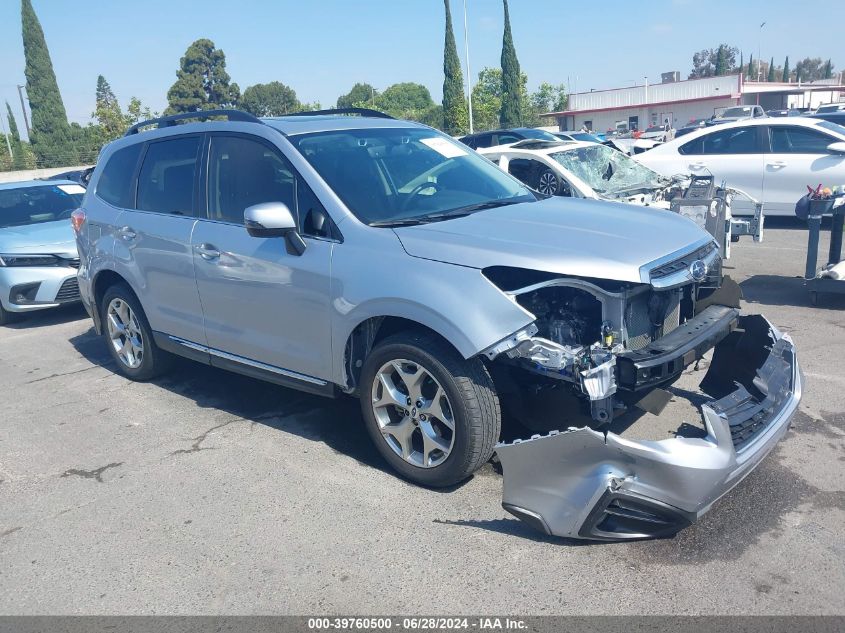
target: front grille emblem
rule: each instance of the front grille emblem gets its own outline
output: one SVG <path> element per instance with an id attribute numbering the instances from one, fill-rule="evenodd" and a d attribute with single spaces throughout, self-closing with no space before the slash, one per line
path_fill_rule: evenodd
<path id="1" fill-rule="evenodd" d="M 694 260 L 688 269 L 693 280 L 698 282 L 702 281 L 706 278 L 708 270 L 707 264 L 701 260 Z"/>

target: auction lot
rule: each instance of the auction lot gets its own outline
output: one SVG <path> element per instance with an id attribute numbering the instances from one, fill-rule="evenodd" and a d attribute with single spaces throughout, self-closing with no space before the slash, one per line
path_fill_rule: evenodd
<path id="1" fill-rule="evenodd" d="M 490 463 L 469 481 L 446 491 L 430 491 L 404 483 L 389 472 L 370 443 L 353 399 L 325 400 L 180 360 L 167 377 L 143 385 L 117 376 L 106 349 L 80 306 L 43 314 L 0 330 L 0 376 L 5 394 L 0 433 L 0 610 L 6 614 L 335 614 L 445 614 L 471 613 L 552 614 L 842 614 L 845 606 L 845 296 L 823 296 L 813 308 L 801 282 L 807 231 L 782 221 L 767 230 L 764 244 L 736 244 L 725 272 L 742 283 L 747 313 L 761 312 L 794 338 L 808 385 L 792 430 L 765 462 L 697 524 L 669 540 L 615 544 L 591 544 L 541 536 L 500 508 L 501 477 Z M 697 384 L 702 375 L 689 373 L 676 386 Z"/>

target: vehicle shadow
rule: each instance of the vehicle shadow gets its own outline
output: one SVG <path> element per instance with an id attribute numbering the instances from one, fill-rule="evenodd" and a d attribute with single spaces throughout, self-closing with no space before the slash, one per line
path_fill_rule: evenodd
<path id="1" fill-rule="evenodd" d="M 259 424 L 317 442 L 321 442 L 336 452 L 350 457 L 363 464 L 395 476 L 372 442 L 364 425 L 357 399 L 344 395 L 332 399 L 304 393 L 185 359 L 174 357 L 172 366 L 166 374 L 153 380 L 152 384 L 194 401 L 198 407 L 221 410 L 255 424 Z M 69 340 L 81 356 L 93 364 L 115 370 L 115 364 L 102 339 L 91 329 Z M 435 492 L 449 493 L 465 485 L 466 481 L 450 487 L 431 489 Z"/>
<path id="2" fill-rule="evenodd" d="M 801 277 L 788 277 L 776 275 L 755 275 L 739 283 L 746 302 L 759 305 L 806 307 L 823 310 L 842 310 L 845 306 L 845 295 L 839 294 L 819 293 L 817 305 L 811 305 L 811 294 Z"/>
<path id="3" fill-rule="evenodd" d="M 74 303 L 53 308 L 27 313 L 16 313 L 12 321 L 3 327 L 16 330 L 45 327 L 76 321 L 88 317 L 87 313 L 81 303 Z"/>

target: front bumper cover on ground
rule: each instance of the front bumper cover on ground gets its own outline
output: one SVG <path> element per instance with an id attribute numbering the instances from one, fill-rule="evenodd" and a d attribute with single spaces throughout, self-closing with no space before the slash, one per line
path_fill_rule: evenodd
<path id="1" fill-rule="evenodd" d="M 669 536 L 692 523 L 755 468 L 785 434 L 802 395 L 802 377 L 790 337 L 781 333 L 760 315 L 740 316 L 735 329 L 717 343 L 711 364 L 700 388 L 713 399 L 700 406 L 707 433 L 705 438 L 676 437 L 657 441 L 635 441 L 589 428 L 578 428 L 496 446 L 503 471 L 503 508 L 549 535 L 600 540 L 619 540 Z"/>

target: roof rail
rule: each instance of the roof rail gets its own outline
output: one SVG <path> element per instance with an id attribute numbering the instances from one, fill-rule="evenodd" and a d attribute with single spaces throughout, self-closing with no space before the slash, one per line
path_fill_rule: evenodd
<path id="1" fill-rule="evenodd" d="M 137 133 L 141 127 L 154 126 L 158 128 L 171 127 L 181 120 L 192 119 L 206 120 L 211 117 L 224 117 L 231 121 L 239 121 L 246 122 L 263 123 L 260 119 L 246 112 L 233 109 L 217 109 L 213 110 L 206 110 L 182 113 L 162 117 L 139 122 L 131 126 L 124 135 L 129 136 Z"/>
<path id="2" fill-rule="evenodd" d="M 354 114 L 375 118 L 394 119 L 392 116 L 383 112 L 368 108 L 351 107 L 347 108 L 338 108 L 290 113 L 282 116 L 316 116 L 325 115 Z"/>

